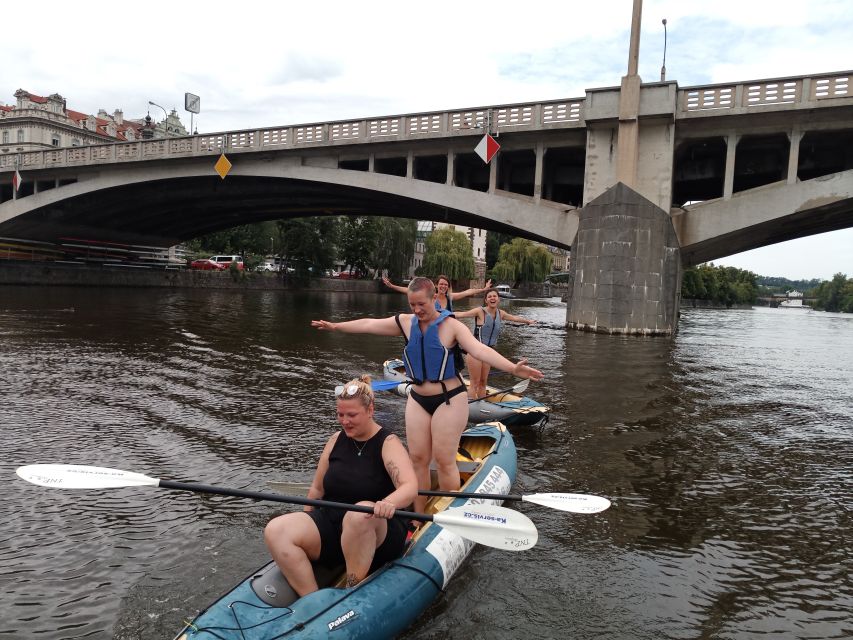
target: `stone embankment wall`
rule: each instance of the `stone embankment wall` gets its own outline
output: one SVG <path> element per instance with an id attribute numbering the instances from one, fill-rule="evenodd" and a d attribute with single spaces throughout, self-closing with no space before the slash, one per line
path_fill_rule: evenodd
<path id="1" fill-rule="evenodd" d="M 283 279 L 280 274 L 268 273 L 243 273 L 236 276 L 229 271 L 220 272 L 185 270 L 164 270 L 72 265 L 65 265 L 53 263 L 30 263 L 0 262 L 0 285 L 122 287 L 152 287 L 280 290 L 297 288 L 305 290 L 364 292 L 390 292 L 379 280 L 362 280 L 315 278 L 305 280 Z"/>

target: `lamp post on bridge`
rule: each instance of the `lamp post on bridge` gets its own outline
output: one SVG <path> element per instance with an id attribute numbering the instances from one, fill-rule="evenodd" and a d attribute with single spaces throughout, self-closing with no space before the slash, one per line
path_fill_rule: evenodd
<path id="1" fill-rule="evenodd" d="M 169 136 L 166 135 L 167 128 L 165 123 L 168 118 L 168 114 L 164 107 L 160 105 L 149 100 L 148 103 L 150 105 L 155 106 L 159 108 L 164 111 L 164 138 Z"/>
<path id="2" fill-rule="evenodd" d="M 661 76 L 660 78 L 661 82 L 664 82 L 666 77 L 666 72 L 665 61 L 666 57 L 667 37 L 667 28 L 666 30 L 667 21 L 665 17 L 662 21 L 662 24 L 664 28 L 664 37 L 663 60 L 661 70 Z"/>

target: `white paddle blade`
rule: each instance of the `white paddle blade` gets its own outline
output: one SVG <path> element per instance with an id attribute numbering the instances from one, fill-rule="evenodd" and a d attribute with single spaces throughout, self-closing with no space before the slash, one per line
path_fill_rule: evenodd
<path id="1" fill-rule="evenodd" d="M 530 502 L 538 505 L 552 508 L 558 510 L 575 513 L 586 514 L 598 513 L 609 508 L 611 504 L 609 500 L 600 496 L 566 493 L 539 493 L 522 496 L 523 501 Z"/>
<path id="2" fill-rule="evenodd" d="M 530 379 L 528 378 L 517 384 L 513 388 L 513 392 L 517 394 L 525 391 L 528 387 L 530 383 Z"/>
<path id="3" fill-rule="evenodd" d="M 521 551 L 534 547 L 538 540 L 538 532 L 533 522 L 522 513 L 500 506 L 477 504 L 455 508 L 449 508 L 432 516 L 435 523 L 460 536 L 482 545 L 510 551 Z"/>
<path id="4" fill-rule="evenodd" d="M 66 489 L 86 489 L 109 488 L 136 486 L 157 486 L 160 480 L 140 474 L 116 469 L 81 465 L 61 464 L 36 464 L 19 467 L 15 473 L 23 479 L 31 483 L 42 486 Z"/>

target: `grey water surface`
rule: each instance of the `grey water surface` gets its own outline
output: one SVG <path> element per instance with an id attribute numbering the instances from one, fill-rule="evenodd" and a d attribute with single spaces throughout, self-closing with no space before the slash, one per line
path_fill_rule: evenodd
<path id="1" fill-rule="evenodd" d="M 538 319 L 538 325 L 507 328 L 498 347 L 509 358 L 525 356 L 547 376 L 527 394 L 553 407 L 552 419 L 542 432 L 518 430 L 519 492 L 572 491 L 611 497 L 613 508 L 599 515 L 572 515 L 526 504 L 518 505 L 540 528 L 539 545 L 520 555 L 481 547 L 405 638 L 577 638 L 581 639 L 842 638 L 853 636 L 850 532 L 853 482 L 853 316 L 766 309 L 730 311 L 684 310 L 678 335 L 671 339 L 612 337 L 565 331 L 565 306 L 556 299 L 502 302 L 511 312 Z M 198 610 L 267 560 L 261 529 L 282 505 L 146 488 L 64 492 L 30 485 L 14 476 L 16 466 L 40 462 L 88 464 L 126 469 L 157 477 L 265 491 L 269 480 L 307 481 L 323 443 L 336 428 L 332 388 L 363 371 L 380 377 L 382 360 L 400 354 L 400 339 L 319 333 L 308 325 L 312 318 L 340 320 L 404 310 L 403 296 L 266 292 L 3 287 L 0 298 L 0 639 L 169 638 Z M 378 421 L 403 436 L 403 400 L 393 395 L 378 398 Z"/>

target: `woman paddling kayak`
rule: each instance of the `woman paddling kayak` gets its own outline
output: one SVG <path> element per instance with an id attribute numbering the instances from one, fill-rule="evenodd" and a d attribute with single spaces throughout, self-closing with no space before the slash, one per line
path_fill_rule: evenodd
<path id="1" fill-rule="evenodd" d="M 492 290 L 486 293 L 483 306 L 474 308 L 464 312 L 457 312 L 453 315 L 457 318 L 475 317 L 475 323 L 474 336 L 488 346 L 494 348 L 497 342 L 504 321 L 523 323 L 529 325 L 536 321 L 508 313 L 499 308 L 500 296 L 496 290 Z M 491 366 L 468 354 L 466 360 L 470 382 L 468 392 L 471 399 L 479 398 L 485 395 Z"/>
<path id="2" fill-rule="evenodd" d="M 374 514 L 306 506 L 303 512 L 288 513 L 269 521 L 264 533 L 265 541 L 275 562 L 295 592 L 301 597 L 318 589 L 312 561 L 330 568 L 346 564 L 347 587 L 357 585 L 371 571 L 403 554 L 407 530 L 402 520 L 393 518 L 396 509 L 411 505 L 417 493 L 417 480 L 409 457 L 399 438 L 374 422 L 374 398 L 368 375 L 345 384 L 337 399 L 337 417 L 342 429 L 329 438 L 320 457 L 307 498 L 371 506 Z"/>
<path id="3" fill-rule="evenodd" d="M 435 297 L 435 303 L 437 311 L 447 310 L 453 313 L 453 301 L 462 299 L 488 291 L 491 287 L 491 279 L 487 281 L 483 288 L 472 288 L 459 292 L 453 292 L 449 278 L 444 275 L 439 275 L 435 281 L 436 292 Z M 385 285 L 392 289 L 401 293 L 408 293 L 407 287 L 393 284 L 387 277 L 383 276 L 382 280 Z"/>
<path id="4" fill-rule="evenodd" d="M 367 318 L 337 323 L 322 320 L 312 321 L 312 326 L 321 330 L 392 336 L 402 335 L 406 341 L 403 357 L 407 374 L 414 383 L 407 402 L 405 415 L 407 442 L 419 489 L 427 489 L 430 484 L 430 461 L 435 459 L 440 490 L 459 490 L 460 480 L 456 459 L 460 436 L 468 420 L 467 394 L 457 369 L 456 357 L 457 347 L 461 347 L 483 362 L 522 378 L 542 379 L 543 373 L 526 365 L 525 358 L 514 364 L 476 339 L 467 327 L 446 310 L 438 311 L 434 305 L 435 287 L 429 279 L 417 277 L 410 282 L 407 295 L 412 314 L 400 314 L 385 319 Z M 426 500 L 421 496 L 414 501 L 417 511 L 423 511 Z"/>

